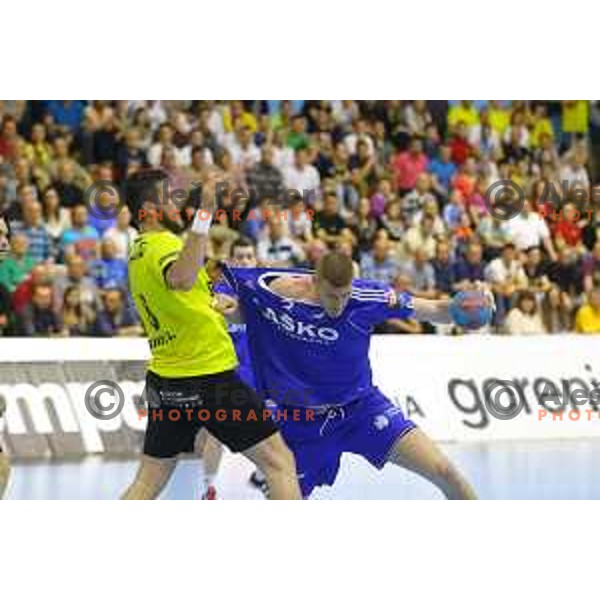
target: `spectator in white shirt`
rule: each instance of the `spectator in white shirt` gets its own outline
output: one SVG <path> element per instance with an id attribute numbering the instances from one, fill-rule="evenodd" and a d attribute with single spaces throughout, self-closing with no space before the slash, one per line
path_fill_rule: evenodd
<path id="1" fill-rule="evenodd" d="M 157 142 L 152 145 L 148 151 L 147 157 L 149 163 L 152 167 L 157 168 L 162 164 L 164 149 L 167 148 L 172 147 L 177 156 L 177 161 L 180 165 L 181 163 L 179 155 L 179 150 L 173 145 L 174 131 L 173 127 L 167 123 L 163 123 L 159 129 Z"/>
<path id="2" fill-rule="evenodd" d="M 315 199 L 318 194 L 320 183 L 320 177 L 317 170 L 309 161 L 308 153 L 306 149 L 302 148 L 295 151 L 295 164 L 284 171 L 284 183 L 287 190 L 297 190 L 301 196 L 305 191 Z"/>
<path id="3" fill-rule="evenodd" d="M 508 310 L 515 299 L 518 292 L 526 288 L 527 284 L 527 278 L 524 270 L 516 255 L 515 245 L 511 242 L 507 242 L 504 246 L 501 255 L 489 263 L 484 272 L 485 279 L 489 282 L 496 301 L 496 316 L 497 324 L 501 324 Z"/>
<path id="4" fill-rule="evenodd" d="M 589 189 L 590 182 L 588 173 L 585 165 L 586 159 L 585 153 L 580 151 L 575 151 L 569 159 L 567 163 L 563 166 L 560 172 L 560 177 L 562 182 L 566 182 L 566 186 L 570 189 L 576 187 L 587 189 Z"/>
<path id="5" fill-rule="evenodd" d="M 270 266 L 279 267 L 289 267 L 297 264 L 305 258 L 302 250 L 298 244 L 288 235 L 287 223 L 278 216 L 274 215 L 269 218 L 267 223 L 267 237 L 258 243 L 257 250 L 257 256 L 258 260 Z"/>
<path id="6" fill-rule="evenodd" d="M 532 210 L 532 206 L 530 200 L 525 200 L 521 213 L 507 222 L 506 229 L 508 237 L 519 251 L 524 251 L 532 247 L 543 245 L 552 261 L 556 259 L 556 255 L 548 227 L 544 219 Z"/>
<path id="7" fill-rule="evenodd" d="M 235 138 L 229 140 L 227 146 L 234 164 L 239 166 L 245 170 L 251 168 L 254 164 L 260 160 L 261 156 L 260 150 L 253 140 L 253 135 L 251 129 L 247 126 L 241 126 L 237 131 Z"/>
<path id="8" fill-rule="evenodd" d="M 543 334 L 547 332 L 542 319 L 535 295 L 529 291 L 524 291 L 519 296 L 516 306 L 508 314 L 504 327 L 505 332 L 512 335 L 535 334 Z"/>
<path id="9" fill-rule="evenodd" d="M 138 233 L 136 229 L 130 225 L 131 221 L 131 213 L 128 207 L 124 205 L 117 216 L 116 225 L 108 229 L 104 234 L 103 239 L 109 239 L 114 242 L 116 249 L 115 257 L 122 259 L 127 259 L 131 242 L 137 237 Z"/>

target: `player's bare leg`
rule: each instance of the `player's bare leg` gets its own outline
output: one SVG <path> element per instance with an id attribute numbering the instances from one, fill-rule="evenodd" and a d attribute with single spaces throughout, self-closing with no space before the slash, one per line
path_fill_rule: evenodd
<path id="1" fill-rule="evenodd" d="M 160 494 L 169 480 L 177 463 L 176 458 L 163 459 L 159 459 L 144 455 L 141 459 L 140 466 L 133 482 L 121 497 L 124 500 L 149 500 L 156 499 Z"/>
<path id="2" fill-rule="evenodd" d="M 261 470 L 267 481 L 270 499 L 302 499 L 301 493 L 297 479 L 295 460 L 293 454 L 284 443 L 280 433 L 276 433 L 242 453 Z"/>
<path id="3" fill-rule="evenodd" d="M 475 491 L 464 477 L 441 451 L 437 445 L 422 431 L 416 428 L 405 435 L 396 442 L 389 457 L 388 462 L 403 467 L 420 475 L 438 487 L 448 499 L 476 499 Z"/>
<path id="4" fill-rule="evenodd" d="M 4 452 L 0 452 L 0 499 L 4 498 L 4 495 L 6 491 L 10 477 L 11 471 L 10 462 L 8 456 Z"/>
<path id="5" fill-rule="evenodd" d="M 202 429 L 196 437 L 195 448 L 195 454 L 199 456 L 202 460 L 203 466 L 203 479 L 202 499 L 216 499 L 216 492 L 214 484 L 215 480 L 221 461 L 223 453 L 223 447 L 221 443 L 209 433 L 206 429 Z"/>

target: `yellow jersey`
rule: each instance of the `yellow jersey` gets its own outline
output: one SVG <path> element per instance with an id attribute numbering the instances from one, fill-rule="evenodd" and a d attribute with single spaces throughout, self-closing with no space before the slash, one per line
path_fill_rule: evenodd
<path id="1" fill-rule="evenodd" d="M 160 376 L 174 378 L 214 374 L 233 369 L 237 366 L 237 357 L 223 316 L 213 308 L 213 293 L 210 279 L 205 269 L 201 269 L 194 285 L 189 291 L 175 290 L 169 287 L 165 277 L 167 268 L 176 260 L 183 246 L 182 239 L 169 231 L 161 230 L 141 233 L 132 243 L 129 254 L 129 284 L 132 295 L 148 338 L 152 357 L 148 365 L 148 369 Z"/>

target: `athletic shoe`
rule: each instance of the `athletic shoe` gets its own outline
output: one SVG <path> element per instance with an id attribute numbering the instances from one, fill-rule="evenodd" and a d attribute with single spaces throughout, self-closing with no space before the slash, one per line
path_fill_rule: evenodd
<path id="1" fill-rule="evenodd" d="M 250 475 L 249 483 L 263 493 L 264 496 L 268 498 L 269 496 L 269 490 L 267 482 L 263 475 L 259 471 L 255 471 Z"/>
<path id="2" fill-rule="evenodd" d="M 217 499 L 217 495 L 216 488 L 212 485 L 210 485 L 206 490 L 201 499 L 204 500 L 215 500 Z"/>

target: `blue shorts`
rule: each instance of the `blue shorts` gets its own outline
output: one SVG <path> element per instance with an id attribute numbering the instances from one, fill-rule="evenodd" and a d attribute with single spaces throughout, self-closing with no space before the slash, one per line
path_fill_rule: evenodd
<path id="1" fill-rule="evenodd" d="M 416 427 L 415 423 L 405 417 L 400 408 L 394 404 L 377 388 L 373 387 L 357 400 L 341 407 L 333 407 L 322 412 L 316 411 L 312 421 L 303 416 L 300 420 L 281 417 L 284 407 L 289 415 L 295 407 L 277 406 L 268 400 L 267 407 L 274 411 L 274 416 L 281 415 L 277 421 L 284 439 L 295 456 L 299 480 L 303 496 L 308 497 L 317 486 L 333 484 L 339 471 L 341 455 L 346 451 L 362 456 L 378 469 L 383 468 L 396 441 Z M 299 414 L 305 415 L 304 408 Z"/>

